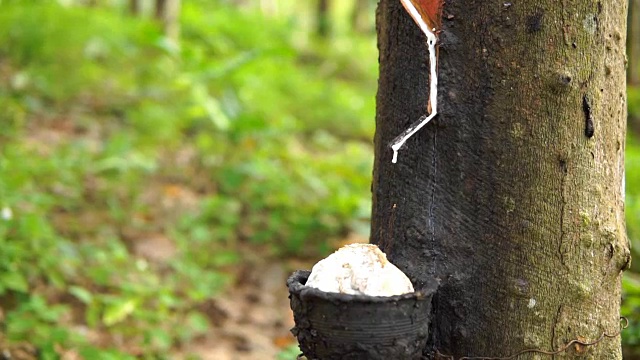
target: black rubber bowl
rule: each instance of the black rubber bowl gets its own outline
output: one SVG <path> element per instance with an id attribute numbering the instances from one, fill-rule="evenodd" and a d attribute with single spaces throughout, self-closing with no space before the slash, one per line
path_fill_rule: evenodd
<path id="1" fill-rule="evenodd" d="M 342 294 L 325 292 L 305 285 L 310 273 L 309 271 L 296 271 L 289 278 L 287 282 L 291 307 L 294 314 L 295 326 L 291 331 L 297 338 L 303 354 L 310 360 L 331 360 L 335 359 L 350 360 L 407 360 L 420 359 L 427 340 L 431 309 L 431 300 L 437 286 L 435 283 L 429 287 L 409 294 L 387 297 Z"/>

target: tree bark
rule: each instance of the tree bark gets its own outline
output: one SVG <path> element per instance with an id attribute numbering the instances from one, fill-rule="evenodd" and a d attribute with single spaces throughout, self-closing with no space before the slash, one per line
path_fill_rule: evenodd
<path id="1" fill-rule="evenodd" d="M 552 351 L 575 339 L 594 341 L 604 332 L 615 334 L 619 328 L 620 279 L 630 260 L 624 221 L 624 156 L 626 105 L 625 80 L 626 0 L 548 0 L 512 2 L 477 0 L 446 0 L 439 58 L 439 115 L 406 143 L 396 164 L 392 164 L 391 141 L 426 111 L 429 72 L 426 40 L 397 0 L 380 0 L 377 17 L 380 70 L 376 123 L 371 242 L 378 244 L 416 284 L 425 284 L 431 277 L 441 280 L 434 302 L 430 350 L 453 356 L 508 356 L 530 348 Z M 593 359 L 621 359 L 620 336 L 586 347 L 572 346 L 564 356 L 584 355 Z"/>

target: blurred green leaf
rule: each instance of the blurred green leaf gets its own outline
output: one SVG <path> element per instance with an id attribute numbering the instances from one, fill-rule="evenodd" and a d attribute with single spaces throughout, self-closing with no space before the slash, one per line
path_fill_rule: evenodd
<path id="1" fill-rule="evenodd" d="M 2 288 L 11 290 L 25 293 L 28 292 L 29 286 L 28 282 L 23 273 L 15 271 L 11 271 L 0 274 L 0 283 Z"/>
<path id="2" fill-rule="evenodd" d="M 117 300 L 113 303 L 106 306 L 102 319 L 103 323 L 107 326 L 111 326 L 123 321 L 135 311 L 138 305 L 137 301 L 133 299 L 123 299 L 121 300 Z"/>
<path id="3" fill-rule="evenodd" d="M 76 297 L 80 301 L 85 304 L 89 304 L 92 302 L 93 298 L 92 294 L 87 289 L 80 287 L 76 286 L 72 286 L 70 287 L 69 288 L 69 293 Z"/>

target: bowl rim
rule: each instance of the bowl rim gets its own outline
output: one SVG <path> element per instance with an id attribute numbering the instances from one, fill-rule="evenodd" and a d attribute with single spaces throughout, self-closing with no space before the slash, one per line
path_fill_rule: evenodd
<path id="1" fill-rule="evenodd" d="M 414 300 L 418 301 L 425 300 L 430 300 L 433 295 L 436 291 L 438 287 L 438 283 L 435 279 L 422 288 L 413 292 L 400 295 L 386 296 L 355 295 L 351 294 L 346 294 L 331 292 L 326 292 L 319 289 L 307 286 L 302 282 L 307 280 L 311 273 L 309 270 L 296 270 L 290 276 L 287 281 L 287 285 L 290 293 L 298 295 L 302 298 L 316 298 L 332 301 L 364 303 L 381 303 L 396 302 L 404 300 Z"/>

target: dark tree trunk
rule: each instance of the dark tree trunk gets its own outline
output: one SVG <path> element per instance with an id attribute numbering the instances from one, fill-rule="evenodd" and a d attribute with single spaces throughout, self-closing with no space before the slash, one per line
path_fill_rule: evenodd
<path id="1" fill-rule="evenodd" d="M 130 0 L 129 3 L 129 9 L 131 14 L 135 16 L 140 15 L 142 9 L 141 6 L 141 0 Z"/>
<path id="2" fill-rule="evenodd" d="M 168 0 L 156 0 L 155 9 L 155 15 L 156 19 L 160 20 L 164 19 L 167 8 L 167 6 Z"/>
<path id="3" fill-rule="evenodd" d="M 372 242 L 378 244 L 398 266 L 419 284 L 434 276 L 442 282 L 434 301 L 431 350 L 457 356 L 508 356 L 527 348 L 558 349 L 573 339 L 596 340 L 603 332 L 616 333 L 619 327 L 620 279 L 630 259 L 624 221 L 625 68 L 626 0 L 547 0 L 511 2 L 478 0 L 446 2 L 439 63 L 439 116 L 407 142 L 407 148 L 400 151 L 397 165 L 392 163 L 391 141 L 427 110 L 429 69 L 426 40 L 397 0 L 381 0 L 377 15 L 380 63 L 373 191 Z M 569 348 L 569 354 L 586 354 L 591 359 L 621 359 L 620 336 L 602 340 L 597 346 Z"/>
<path id="4" fill-rule="evenodd" d="M 318 0 L 317 7 L 317 34 L 321 37 L 329 37 L 331 30 L 330 5 L 330 0 Z"/>

